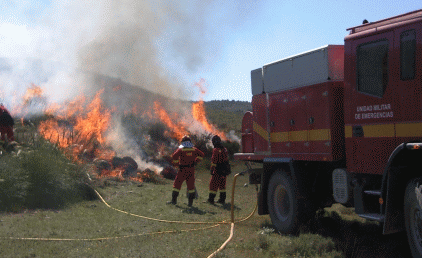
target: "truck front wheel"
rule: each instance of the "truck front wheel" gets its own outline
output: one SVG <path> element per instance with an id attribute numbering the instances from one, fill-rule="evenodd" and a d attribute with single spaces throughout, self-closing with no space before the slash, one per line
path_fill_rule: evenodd
<path id="1" fill-rule="evenodd" d="M 422 209 L 421 205 L 422 199 L 422 192 L 421 194 L 422 186 L 422 178 L 410 180 L 406 188 L 404 204 L 405 223 L 408 241 L 412 254 L 413 258 L 422 258 Z"/>
<path id="2" fill-rule="evenodd" d="M 290 234 L 296 234 L 298 230 L 300 224 L 299 217 L 299 208 L 294 186 L 290 177 L 286 172 L 278 170 L 271 177 L 268 190 L 268 194 L 267 199 L 270 217 L 273 224 L 281 233 Z"/>

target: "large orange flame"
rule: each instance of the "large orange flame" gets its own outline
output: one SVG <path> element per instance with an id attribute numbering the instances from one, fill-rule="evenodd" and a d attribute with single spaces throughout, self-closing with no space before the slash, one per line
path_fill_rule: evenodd
<path id="1" fill-rule="evenodd" d="M 76 119 L 76 124 L 74 128 L 77 132 L 81 133 L 86 139 L 94 137 L 100 143 L 104 143 L 104 134 L 108 127 L 111 117 L 111 112 L 103 107 L 100 97 L 104 90 L 100 90 L 95 96 L 94 99 L 88 106 L 89 111 L 84 118 L 79 116 Z"/>
<path id="2" fill-rule="evenodd" d="M 78 150 L 72 149 L 73 159 L 77 160 L 81 150 L 85 150 L 92 155 L 98 158 L 105 159 L 111 159 L 115 153 L 111 150 L 97 148 L 105 142 L 104 135 L 109 126 L 111 118 L 111 111 L 104 108 L 100 97 L 104 90 L 100 90 L 95 96 L 91 103 L 84 110 L 84 105 L 85 97 L 80 97 L 66 105 L 62 107 L 58 105 L 51 106 L 47 111 L 51 114 L 56 112 L 55 118 L 41 122 L 38 129 L 41 135 L 46 139 L 62 148 L 66 148 L 72 145 L 79 145 Z"/>
<path id="3" fill-rule="evenodd" d="M 207 132 L 214 134 L 216 134 L 220 136 L 222 140 L 227 140 L 227 138 L 224 133 L 215 128 L 214 126 L 209 123 L 206 117 L 206 114 L 203 100 L 201 100 L 197 102 L 192 104 L 192 114 L 195 120 L 199 122 L 204 128 Z"/>
<path id="4" fill-rule="evenodd" d="M 200 100 L 197 102 L 192 104 L 192 117 L 203 127 L 206 132 L 213 134 L 217 134 L 224 140 L 228 140 L 224 132 L 220 131 L 214 126 L 208 122 L 206 115 L 204 104 L 202 97 L 206 92 L 206 82 L 203 78 L 199 81 L 193 85 L 198 88 L 200 92 Z M 171 131 L 171 137 L 180 139 L 188 133 L 187 126 L 180 122 L 175 122 L 176 119 L 170 117 L 164 108 L 163 108 L 157 100 L 154 104 L 154 110 L 156 114 L 160 119 Z M 173 115 L 174 117 L 177 115 Z"/>
<path id="5" fill-rule="evenodd" d="M 159 102 L 155 101 L 154 104 L 154 110 L 155 112 L 159 117 L 162 122 L 164 122 L 171 131 L 171 136 L 174 138 L 181 139 L 183 136 L 188 134 L 188 132 L 185 128 L 181 123 L 175 124 L 168 114 L 165 109 L 161 106 Z"/>
<path id="6" fill-rule="evenodd" d="M 192 104 L 192 114 L 195 120 L 199 122 L 204 128 L 207 132 L 218 135 L 220 136 L 222 140 L 227 140 L 227 137 L 226 137 L 224 132 L 220 131 L 208 122 L 205 109 L 203 98 L 202 96 L 206 94 L 206 90 L 207 88 L 205 79 L 201 78 L 199 82 L 195 83 L 194 86 L 198 88 L 200 92 L 200 100 L 197 102 Z"/>
<path id="7" fill-rule="evenodd" d="M 18 114 L 24 116 L 34 105 L 42 104 L 42 112 L 52 117 L 51 118 L 41 122 L 38 127 L 38 132 L 43 138 L 61 148 L 65 155 L 72 159 L 74 162 L 81 163 L 92 162 L 97 165 L 97 161 L 101 162 L 105 161 L 110 164 L 110 168 L 94 170 L 98 173 L 92 173 L 97 177 L 113 177 L 124 180 L 123 174 L 128 167 L 122 166 L 113 167 L 111 161 L 116 155 L 115 151 L 107 144 L 105 137 L 106 132 L 111 126 L 111 115 L 113 111 L 106 108 L 103 104 L 101 96 L 104 92 L 104 89 L 97 92 L 97 93 L 88 104 L 86 97 L 82 95 L 71 101 L 66 102 L 62 104 L 52 104 L 46 107 L 47 100 L 43 95 L 43 90 L 32 83 L 21 100 L 23 104 L 18 106 L 20 108 Z M 129 180 L 142 182 L 144 177 L 139 172 L 128 177 Z M 121 86 L 113 88 L 113 91 L 121 90 Z M 137 107 L 133 107 L 132 112 L 137 111 Z"/>

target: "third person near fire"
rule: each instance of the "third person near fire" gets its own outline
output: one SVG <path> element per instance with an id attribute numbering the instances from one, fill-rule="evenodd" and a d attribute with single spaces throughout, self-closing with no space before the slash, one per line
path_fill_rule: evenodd
<path id="1" fill-rule="evenodd" d="M 212 143 L 214 147 L 212 154 L 210 172 L 212 176 L 210 181 L 209 188 L 209 197 L 207 202 L 214 205 L 214 199 L 217 194 L 218 190 L 220 194 L 219 198 L 218 203 L 225 204 L 226 196 L 226 178 L 231 172 L 230 165 L 228 161 L 228 153 L 227 149 L 223 146 L 221 142 L 221 138 L 217 135 L 212 137 Z"/>
<path id="2" fill-rule="evenodd" d="M 0 103 L 0 134 L 1 138 L 0 139 L 4 141 L 14 141 L 14 133 L 13 131 L 14 121 L 12 117 L 9 112 L 3 104 L 4 103 Z"/>

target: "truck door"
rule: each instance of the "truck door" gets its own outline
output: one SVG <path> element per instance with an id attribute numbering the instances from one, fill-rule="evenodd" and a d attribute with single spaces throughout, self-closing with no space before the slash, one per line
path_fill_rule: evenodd
<path id="1" fill-rule="evenodd" d="M 401 109 L 400 110 L 400 118 L 401 122 L 396 124 L 396 136 L 398 141 L 401 142 L 416 140 L 416 138 L 422 136 L 422 121 L 421 112 L 422 108 L 421 89 L 422 77 L 420 71 L 417 71 L 417 67 L 420 67 L 420 62 L 422 59 L 421 49 L 416 50 L 417 42 L 422 42 L 422 29 L 420 24 L 413 24 L 401 27 L 395 30 L 394 40 L 397 58 L 394 80 L 394 84 L 398 86 L 401 90 L 397 92 L 400 96 L 399 100 Z"/>
<path id="2" fill-rule="evenodd" d="M 361 173 L 382 174 L 385 165 L 391 153 L 397 145 L 395 138 L 395 122 L 400 115 L 398 96 L 399 90 L 392 77 L 394 70 L 394 64 L 395 60 L 393 55 L 394 43 L 393 31 L 353 40 L 351 50 L 354 54 L 350 60 L 355 70 L 350 77 L 349 88 L 350 95 L 345 99 L 347 108 L 346 133 L 346 138 L 352 138 L 351 144 L 352 150 L 348 149 L 348 166 L 350 171 Z"/>

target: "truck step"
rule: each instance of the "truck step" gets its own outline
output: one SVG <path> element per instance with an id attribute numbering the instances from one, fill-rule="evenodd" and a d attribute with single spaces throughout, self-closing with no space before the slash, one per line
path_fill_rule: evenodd
<path id="1" fill-rule="evenodd" d="M 362 214 L 356 214 L 359 216 L 366 219 L 380 222 L 384 222 L 384 220 L 385 216 L 381 214 L 375 213 L 366 213 Z"/>
<path id="2" fill-rule="evenodd" d="M 381 196 L 381 191 L 379 190 L 365 190 L 364 193 L 369 195 L 380 196 Z"/>

